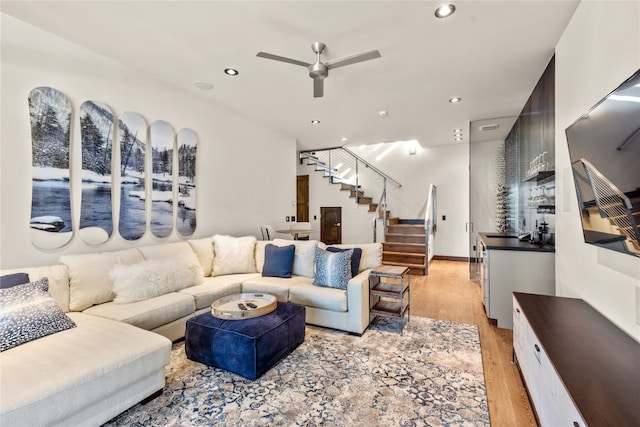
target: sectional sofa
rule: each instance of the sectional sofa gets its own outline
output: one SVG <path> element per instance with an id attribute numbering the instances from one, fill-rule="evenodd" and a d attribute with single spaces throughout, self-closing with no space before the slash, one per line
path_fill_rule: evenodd
<path id="1" fill-rule="evenodd" d="M 262 292 L 274 294 L 280 301 L 288 301 L 306 306 L 306 323 L 362 334 L 369 325 L 368 272 L 381 263 L 382 249 L 381 244 L 338 245 L 336 256 L 357 247 L 360 260 L 344 283 L 346 289 L 317 285 L 316 266 L 317 248 L 322 255 L 326 246 L 316 241 L 292 241 L 288 240 L 258 241 L 252 236 L 237 237 L 216 235 L 212 237 L 103 253 L 61 256 L 58 265 L 0 271 L 0 276 L 16 273 L 27 273 L 31 282 L 46 276 L 48 283 L 48 295 L 75 326 L 5 350 L 0 353 L 0 425 L 99 425 L 144 399 L 160 392 L 164 386 L 164 368 L 169 362 L 171 342 L 184 337 L 186 321 L 193 316 L 209 311 L 211 303 L 222 296 L 243 292 Z M 272 277 L 272 256 L 268 255 L 274 247 L 292 249 L 291 277 Z"/>

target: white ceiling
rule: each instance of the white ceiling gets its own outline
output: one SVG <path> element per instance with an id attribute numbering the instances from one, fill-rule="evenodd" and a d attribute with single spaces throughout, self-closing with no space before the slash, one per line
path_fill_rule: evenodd
<path id="1" fill-rule="evenodd" d="M 300 149 L 417 139 L 424 147 L 453 144 L 453 129 L 464 128 L 463 143 L 468 142 L 470 122 L 491 123 L 492 119 L 518 115 L 553 53 L 554 48 L 579 2 L 575 1 L 454 1 L 456 14 L 443 20 L 433 17 L 439 1 L 100 1 L 1 1 L 1 11 L 138 70 L 210 102 L 296 137 Z M 303 67 L 255 57 L 259 50 L 308 62 L 315 60 L 310 44 L 319 40 L 327 45 L 323 60 L 379 49 L 381 58 L 332 70 L 325 83 L 325 97 L 313 99 L 312 81 Z M 483 134 L 482 139 L 503 138 L 511 126 L 508 121 L 492 134 Z M 195 80 L 213 83 L 215 89 L 206 91 L 194 87 Z M 239 69 L 239 76 L 227 77 L 222 71 L 227 67 Z M 464 98 L 458 105 L 447 102 L 454 95 Z M 380 109 L 390 112 L 385 119 L 377 115 Z M 320 125 L 310 125 L 312 119 L 322 120 Z"/>

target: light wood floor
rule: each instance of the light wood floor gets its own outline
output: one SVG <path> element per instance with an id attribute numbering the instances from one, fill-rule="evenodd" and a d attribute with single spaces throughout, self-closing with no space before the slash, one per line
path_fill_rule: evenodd
<path id="1" fill-rule="evenodd" d="M 492 426 L 524 427 L 537 425 L 516 365 L 512 364 L 512 330 L 498 328 L 488 320 L 483 309 L 479 284 L 469 280 L 468 266 L 466 262 L 435 260 L 429 265 L 429 276 L 411 276 L 411 315 L 469 324 L 478 324 L 490 417 Z"/>

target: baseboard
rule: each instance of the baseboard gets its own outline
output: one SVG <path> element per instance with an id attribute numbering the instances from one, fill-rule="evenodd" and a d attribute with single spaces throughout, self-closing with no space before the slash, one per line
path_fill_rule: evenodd
<path id="1" fill-rule="evenodd" d="M 443 260 L 450 261 L 465 262 L 469 262 L 469 258 L 468 257 L 464 257 L 446 256 L 434 255 L 431 260 Z"/>

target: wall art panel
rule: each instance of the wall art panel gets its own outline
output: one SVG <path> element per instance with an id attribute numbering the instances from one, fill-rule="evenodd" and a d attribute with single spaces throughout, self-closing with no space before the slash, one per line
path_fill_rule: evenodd
<path id="1" fill-rule="evenodd" d="M 161 238 L 169 236 L 173 229 L 174 220 L 173 213 L 173 173 L 174 147 L 175 135 L 172 126 L 166 121 L 158 120 L 150 124 L 150 134 L 152 158 L 152 190 L 150 224 L 151 231 L 154 236 Z"/>
<path id="2" fill-rule="evenodd" d="M 70 132 L 72 112 L 71 102 L 64 94 L 50 87 L 39 87 L 32 90 L 28 97 L 32 142 L 32 195 L 30 225 L 30 235 L 32 243 L 40 249 L 55 249 L 63 246 L 71 239 L 73 232 L 72 225 L 69 164 Z"/>
<path id="3" fill-rule="evenodd" d="M 121 236 L 128 240 L 138 240 L 145 234 L 147 221 L 146 208 L 145 176 L 147 144 L 147 123 L 141 115 L 135 112 L 125 112 L 120 117 L 118 122 L 119 130 L 119 148 L 120 162 L 119 166 L 120 182 L 120 211 L 118 228 Z"/>
<path id="4" fill-rule="evenodd" d="M 179 234 L 183 236 L 189 236 L 193 234 L 196 228 L 196 161 L 197 145 L 198 139 L 196 134 L 192 129 L 184 128 L 179 131 L 176 138 L 178 154 L 178 204 L 177 211 L 176 228 Z"/>
<path id="5" fill-rule="evenodd" d="M 106 242 L 110 237 L 113 231 L 112 198 L 112 160 L 114 129 L 113 123 L 114 119 L 112 111 L 104 104 L 94 101 L 85 101 L 80 108 L 80 123 L 82 154 L 82 188 L 79 235 L 87 244 L 101 244 Z"/>

